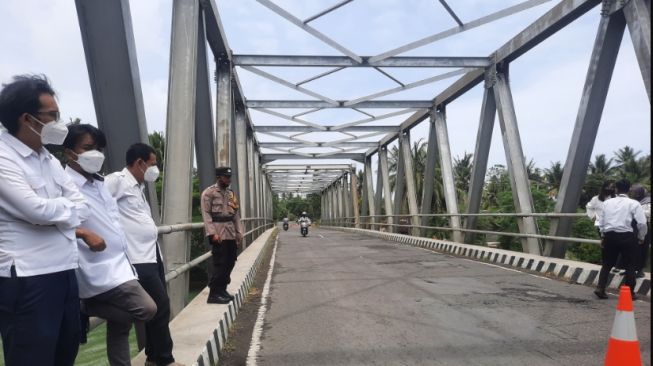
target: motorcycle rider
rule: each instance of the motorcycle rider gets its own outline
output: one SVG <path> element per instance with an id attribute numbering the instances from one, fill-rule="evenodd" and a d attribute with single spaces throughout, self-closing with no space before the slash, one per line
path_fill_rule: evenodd
<path id="1" fill-rule="evenodd" d="M 284 230 L 288 230 L 289 222 L 289 221 L 288 217 L 284 217 L 282 221 L 283 221 L 283 228 Z"/>
<path id="2" fill-rule="evenodd" d="M 302 212 L 300 217 L 297 221 L 298 224 L 300 224 L 305 221 L 309 224 L 307 225 L 311 225 L 311 220 L 307 217 L 307 213 L 305 211 L 303 212 Z"/>
<path id="3" fill-rule="evenodd" d="M 304 210 L 301 215 L 297 222 L 300 226 L 300 233 L 301 231 L 304 236 L 308 233 L 308 226 L 312 225 L 311 224 L 311 220 L 307 217 L 307 214 Z M 305 228 L 302 227 L 303 222 L 307 224 Z M 303 233 L 303 230 L 306 230 L 306 233 Z"/>

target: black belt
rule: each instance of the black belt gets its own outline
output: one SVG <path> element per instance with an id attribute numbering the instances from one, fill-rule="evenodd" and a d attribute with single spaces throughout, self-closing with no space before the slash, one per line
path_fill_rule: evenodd
<path id="1" fill-rule="evenodd" d="M 233 221 L 234 216 L 222 216 L 212 215 L 212 221 L 215 222 L 228 222 Z"/>

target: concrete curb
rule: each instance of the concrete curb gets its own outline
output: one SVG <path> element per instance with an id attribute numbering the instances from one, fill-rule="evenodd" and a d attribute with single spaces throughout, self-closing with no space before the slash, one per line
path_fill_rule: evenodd
<path id="1" fill-rule="evenodd" d="M 419 237 L 362 229 L 322 226 L 322 228 L 356 233 L 381 238 L 385 240 L 394 241 L 407 245 L 419 247 L 485 262 L 507 265 L 519 269 L 525 269 L 556 277 L 569 282 L 589 286 L 596 286 L 598 282 L 598 276 L 601 266 L 583 262 L 541 256 L 518 252 L 487 247 Z M 646 273 L 645 277 L 637 279 L 635 290 L 637 294 L 651 298 L 651 278 L 650 273 Z M 624 276 L 611 274 L 608 280 L 608 288 L 618 290 L 624 280 Z"/>
<path id="2" fill-rule="evenodd" d="M 272 245 L 273 241 L 269 240 L 275 231 L 275 227 L 266 231 L 247 248 L 253 250 L 249 253 L 249 257 L 255 257 L 254 261 L 246 259 L 239 264 L 241 257 L 247 250 L 240 255 L 237 263 L 232 273 L 232 282 L 228 287 L 228 291 L 235 294 L 235 300 L 228 304 L 228 309 L 223 309 L 217 325 L 210 334 L 209 338 L 193 366 L 200 366 L 217 365 L 219 358 L 218 353 L 225 345 L 227 341 L 230 328 L 235 320 L 238 311 L 241 307 L 244 300 L 253 282 L 262 261 L 265 250 L 268 245 Z M 202 304 L 210 306 L 216 306 L 206 304 L 206 299 L 208 296 L 208 286 L 202 293 L 206 292 L 206 297 L 203 296 L 201 300 Z M 225 305 L 218 305 L 224 308 Z"/>
<path id="3" fill-rule="evenodd" d="M 174 345 L 173 351 L 176 361 L 187 365 L 200 366 L 217 365 L 219 357 L 218 353 L 227 343 L 230 328 L 233 324 L 252 284 L 263 257 L 266 248 L 274 243 L 270 239 L 275 232 L 275 227 L 264 232 L 239 255 L 231 277 L 231 282 L 228 287 L 228 292 L 234 294 L 235 299 L 228 304 L 206 304 L 209 292 L 206 286 L 170 323 L 170 329 Z M 131 362 L 135 365 L 141 365 L 145 363 L 145 356 L 143 350 Z"/>

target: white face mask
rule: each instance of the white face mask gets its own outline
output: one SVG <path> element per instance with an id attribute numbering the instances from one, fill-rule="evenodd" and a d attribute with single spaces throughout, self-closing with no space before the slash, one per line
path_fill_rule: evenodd
<path id="1" fill-rule="evenodd" d="M 43 126 L 40 134 L 35 130 L 28 126 L 33 132 L 41 136 L 41 140 L 44 145 L 49 144 L 57 145 L 61 145 L 64 141 L 68 133 L 68 129 L 66 125 L 63 121 L 55 121 L 44 123 L 32 116 L 33 119 Z"/>
<path id="2" fill-rule="evenodd" d="M 144 173 L 144 180 L 147 182 L 152 182 L 156 181 L 159 176 L 160 173 L 158 168 L 155 164 L 155 166 L 152 166 L 148 167 Z"/>
<path id="3" fill-rule="evenodd" d="M 76 161 L 84 171 L 90 174 L 94 174 L 100 171 L 102 167 L 105 157 L 103 153 L 97 150 L 91 150 L 77 155 L 77 159 Z"/>

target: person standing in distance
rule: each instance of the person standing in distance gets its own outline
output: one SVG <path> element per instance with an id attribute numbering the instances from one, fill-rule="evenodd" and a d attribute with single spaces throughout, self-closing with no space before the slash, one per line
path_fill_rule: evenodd
<path id="1" fill-rule="evenodd" d="M 97 128 L 88 124 L 77 124 L 69 127 L 69 132 L 63 144 L 67 164 L 65 171 L 88 201 L 90 208 L 90 213 L 87 219 L 81 223 L 82 227 L 91 229 L 104 237 L 108 247 L 101 253 L 92 252 L 78 239 L 78 247 L 80 268 L 76 269 L 80 297 L 83 301 L 86 314 L 90 316 L 96 316 L 107 320 L 106 345 L 108 361 L 111 366 L 130 366 L 129 333 L 133 323 L 147 321 L 155 315 L 157 309 L 155 303 L 139 283 L 135 272 L 127 257 L 127 241 L 121 225 L 117 204 L 104 185 L 104 178 L 98 174 L 102 167 L 104 160 L 103 150 L 106 145 L 105 135 Z"/>
<path id="2" fill-rule="evenodd" d="M 225 290 L 231 281 L 230 276 L 237 258 L 237 252 L 242 242 L 244 231 L 240 220 L 238 199 L 233 191 L 229 188 L 231 181 L 231 167 L 217 167 L 216 172 L 217 182 L 203 191 L 201 197 L 201 210 L 206 234 L 212 247 L 213 273 L 209 283 L 210 290 L 207 303 L 226 304 L 235 298 Z"/>
<path id="3" fill-rule="evenodd" d="M 633 299 L 635 299 L 635 272 L 638 250 L 638 244 L 643 244 L 647 231 L 647 225 L 644 212 L 639 202 L 629 198 L 627 194 L 630 188 L 630 181 L 623 179 L 615 183 L 617 196 L 604 202 L 603 210 L 599 215 L 599 227 L 601 235 L 602 261 L 602 266 L 600 271 L 597 289 L 594 293 L 600 299 L 608 298 L 605 290 L 610 269 L 615 265 L 618 255 L 622 255 L 625 271 L 625 285 L 630 287 Z M 637 237 L 635 234 L 633 228 L 633 220 L 637 228 Z"/>
<path id="4" fill-rule="evenodd" d="M 105 185 L 117 202 L 121 221 L 127 240 L 127 252 L 130 260 L 137 272 L 140 284 L 154 301 L 157 307 L 157 311 L 153 318 L 145 323 L 146 343 L 145 347 L 146 361 L 146 366 L 157 366 L 182 365 L 175 362 L 172 352 L 173 344 L 169 328 L 169 323 L 171 314 L 169 299 L 166 288 L 165 273 L 160 250 L 157 240 L 158 236 L 158 229 L 151 215 L 150 207 L 145 197 L 144 190 L 144 182 L 155 182 L 159 175 L 155 150 L 149 145 L 142 143 L 134 143 L 126 152 L 126 167 L 121 171 L 112 173 L 105 178 Z"/>
<path id="5" fill-rule="evenodd" d="M 0 132 L 0 329 L 6 366 L 43 365 L 72 366 L 78 352 L 80 337 L 80 313 L 77 281 L 75 271 L 78 266 L 77 236 L 93 251 L 102 251 L 105 246 L 104 240 L 92 231 L 76 228 L 90 215 L 87 201 L 64 171 L 60 163 L 43 146 L 47 144 L 61 145 L 69 131 L 61 119 L 54 91 L 45 76 L 23 75 L 14 77 L 12 82 L 4 85 L 0 93 L 0 121 L 7 130 Z"/>

